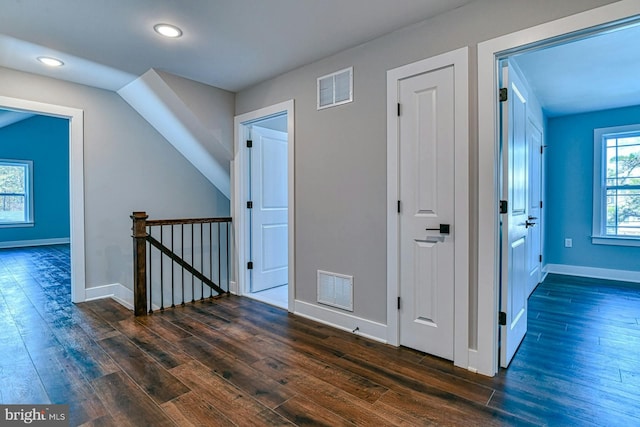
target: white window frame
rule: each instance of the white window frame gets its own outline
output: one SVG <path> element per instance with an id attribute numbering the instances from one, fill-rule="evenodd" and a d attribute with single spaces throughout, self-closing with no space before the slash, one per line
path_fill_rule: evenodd
<path id="1" fill-rule="evenodd" d="M 17 166 L 26 167 L 25 180 L 25 209 L 27 218 L 23 221 L 9 222 L 0 222 L 0 228 L 29 227 L 34 225 L 33 206 L 33 161 L 29 160 L 0 159 L 0 166 Z"/>
<path id="2" fill-rule="evenodd" d="M 619 137 L 628 134 L 640 134 L 640 124 L 635 124 L 631 125 L 594 129 L 594 158 L 593 201 L 593 212 L 592 243 L 597 244 L 627 246 L 640 246 L 640 237 L 607 235 L 605 230 L 606 226 L 606 164 L 605 143 L 606 139 L 614 136 Z"/>

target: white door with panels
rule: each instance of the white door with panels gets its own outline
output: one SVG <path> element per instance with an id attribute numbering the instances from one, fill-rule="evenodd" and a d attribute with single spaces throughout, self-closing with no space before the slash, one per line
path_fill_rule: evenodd
<path id="1" fill-rule="evenodd" d="M 527 294 L 529 296 L 539 283 L 542 276 L 542 258 L 541 237 L 542 210 L 541 206 L 542 168 L 543 138 L 541 127 L 530 118 L 527 121 L 526 139 L 528 147 L 529 157 L 528 165 L 529 169 L 528 178 L 529 178 L 528 185 L 529 194 L 528 203 L 528 271 Z"/>
<path id="2" fill-rule="evenodd" d="M 449 66 L 400 80 L 398 89 L 399 105 L 398 139 L 399 143 L 399 232 L 400 344 L 450 360 L 454 357 L 454 251 L 455 237 L 454 211 L 455 145 L 454 100 L 454 67 Z"/>
<path id="3" fill-rule="evenodd" d="M 503 171 L 502 180 L 502 199 L 506 204 L 506 212 L 500 215 L 501 225 L 501 273 L 500 354 L 500 364 L 503 368 L 508 366 L 525 335 L 527 330 L 527 305 L 528 295 L 527 286 L 529 275 L 528 244 L 529 230 L 532 226 L 528 213 L 528 164 L 529 150 L 527 146 L 527 93 L 520 79 L 510 66 L 504 63 L 502 68 L 501 95 L 506 91 L 507 100 L 501 102 L 502 129 L 501 148 L 501 158 Z"/>
<path id="4" fill-rule="evenodd" d="M 251 229 L 250 259 L 252 264 L 251 277 L 251 292 L 256 292 L 287 284 L 288 280 L 288 220 L 287 133 L 254 126 L 251 129 L 252 148 L 248 148 L 250 155 L 250 175 L 249 206 Z"/>

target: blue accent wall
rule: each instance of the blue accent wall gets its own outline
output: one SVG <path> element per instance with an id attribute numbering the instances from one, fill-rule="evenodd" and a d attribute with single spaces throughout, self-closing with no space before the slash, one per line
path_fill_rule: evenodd
<path id="1" fill-rule="evenodd" d="M 597 245 L 591 243 L 593 207 L 593 129 L 640 123 L 640 106 L 629 107 L 548 119 L 545 158 L 546 171 L 545 184 L 546 193 L 545 204 L 545 251 L 546 263 L 623 270 L 640 271 L 640 247 Z M 573 238 L 573 248 L 564 248 L 564 238 Z"/>
<path id="2" fill-rule="evenodd" d="M 43 116 L 35 116 L 0 129 L 0 158 L 6 159 L 33 160 L 34 227 L 0 228 L 0 242 L 70 238 L 69 161 L 69 121 L 65 119 Z"/>

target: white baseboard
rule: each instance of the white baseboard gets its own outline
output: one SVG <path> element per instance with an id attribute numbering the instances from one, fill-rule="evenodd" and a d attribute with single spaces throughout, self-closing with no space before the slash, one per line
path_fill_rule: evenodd
<path id="1" fill-rule="evenodd" d="M 229 286 L 229 292 L 234 295 L 238 295 L 238 285 L 236 281 L 230 281 Z"/>
<path id="2" fill-rule="evenodd" d="M 368 338 L 381 342 L 387 343 L 387 325 L 365 319 L 349 314 L 339 312 L 329 308 L 320 306 L 297 300 L 294 302 L 294 314 L 307 318 L 311 320 Z"/>
<path id="3" fill-rule="evenodd" d="M 12 241 L 0 242 L 0 249 L 11 248 L 23 247 L 40 246 L 50 245 L 65 244 L 70 244 L 70 238 L 53 238 L 51 239 L 42 239 L 28 240 Z"/>
<path id="4" fill-rule="evenodd" d="M 128 309 L 133 310 L 133 291 L 119 283 L 89 288 L 85 289 L 85 301 L 88 301 L 105 298 L 111 298 Z"/>
<path id="5" fill-rule="evenodd" d="M 612 280 L 629 282 L 640 283 L 640 271 L 619 270 L 598 268 L 582 266 L 578 266 L 554 264 L 547 264 L 545 268 L 546 273 L 567 275 L 600 279 Z"/>

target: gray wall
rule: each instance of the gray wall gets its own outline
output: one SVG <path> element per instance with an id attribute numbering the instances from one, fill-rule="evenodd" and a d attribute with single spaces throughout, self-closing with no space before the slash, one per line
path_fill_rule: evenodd
<path id="1" fill-rule="evenodd" d="M 132 211 L 146 211 L 154 218 L 170 218 L 229 215 L 229 201 L 156 131 L 124 101 L 116 93 L 12 70 L 0 67 L 0 95 L 77 108 L 84 110 L 84 150 L 86 287 L 90 287 L 119 283 L 132 288 L 132 252 L 130 215 Z M 228 119 L 232 120 L 230 111 Z"/>
<path id="2" fill-rule="evenodd" d="M 471 261 L 471 295 L 472 311 L 476 293 L 477 226 L 475 221 L 477 209 L 477 89 L 476 44 L 485 40 L 612 2 L 608 0 L 479 0 L 453 11 L 311 64 L 240 92 L 236 98 L 236 114 L 240 114 L 290 99 L 295 99 L 296 187 L 296 298 L 311 303 L 316 302 L 316 273 L 318 269 L 354 275 L 354 315 L 386 324 L 386 70 L 465 46 L 471 47 L 470 68 L 470 127 Z M 316 78 L 350 66 L 354 66 L 354 103 L 320 111 L 316 111 Z M 477 323 L 472 312 L 470 323 Z"/>

